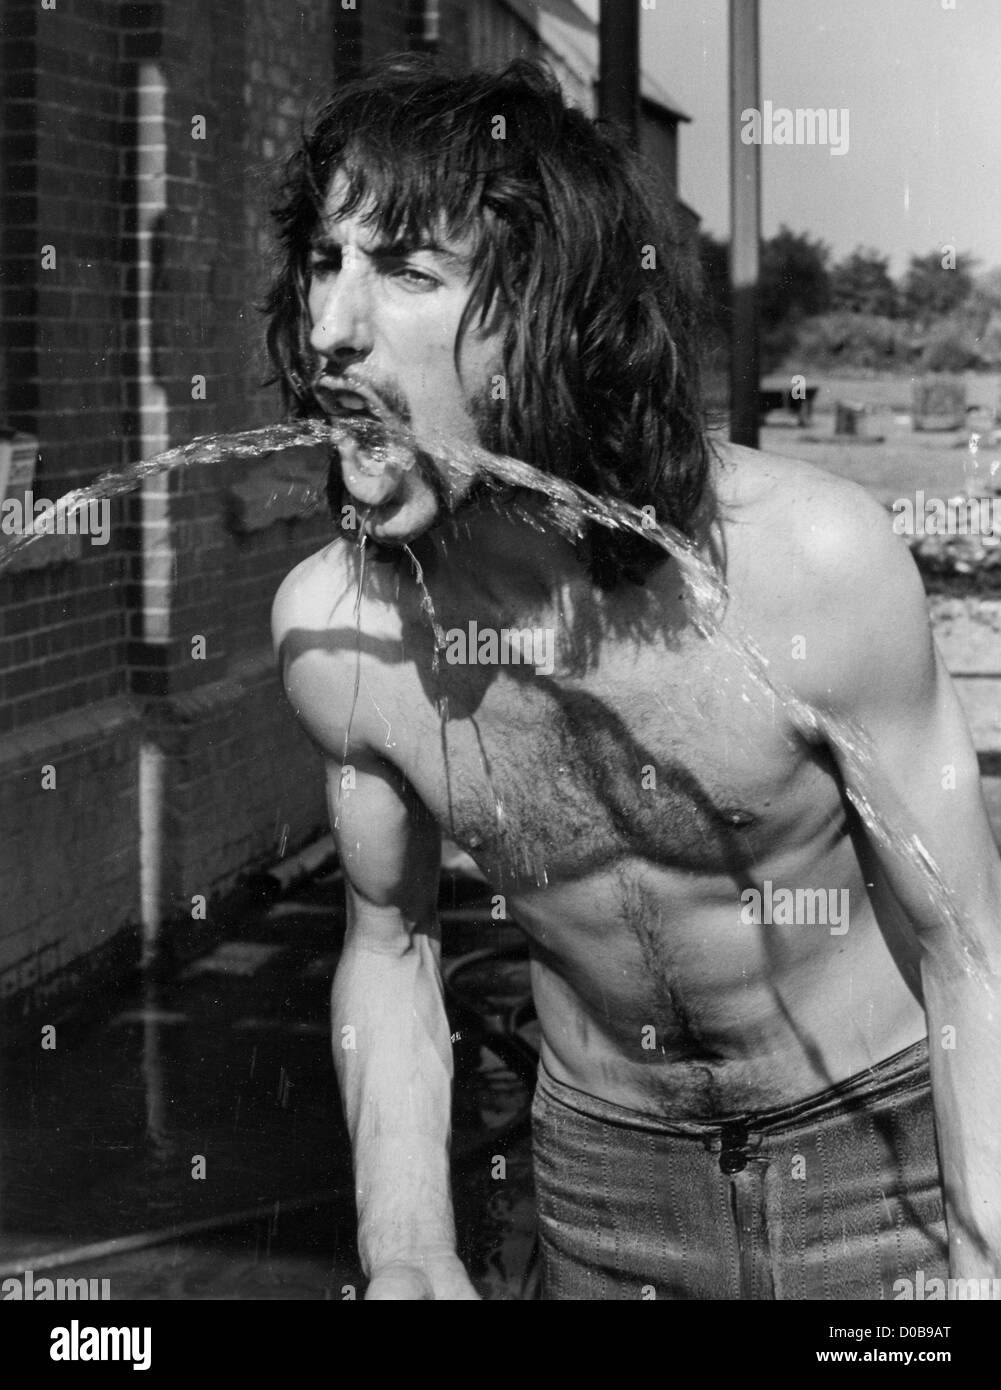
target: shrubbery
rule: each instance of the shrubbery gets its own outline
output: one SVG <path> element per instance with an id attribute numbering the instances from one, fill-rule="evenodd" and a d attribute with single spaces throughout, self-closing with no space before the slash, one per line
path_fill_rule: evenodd
<path id="1" fill-rule="evenodd" d="M 950 315 L 921 333 L 905 320 L 866 314 L 838 312 L 801 320 L 795 327 L 794 341 L 789 343 L 780 366 L 795 370 L 889 370 L 907 369 L 917 372 L 955 372 L 1001 369 L 1001 313 L 987 320 L 982 333 L 978 335 L 963 314 Z"/>
<path id="2" fill-rule="evenodd" d="M 764 374 L 782 371 L 863 371 L 962 372 L 968 370 L 1001 370 L 1001 268 L 975 278 L 970 255 L 938 252 L 913 257 L 898 285 L 889 275 L 887 258 L 869 248 L 861 248 L 832 266 L 828 247 L 784 226 L 762 245 L 760 299 L 761 367 Z M 704 233 L 700 237 L 700 252 L 711 308 L 709 334 L 725 359 L 728 310 L 727 245 Z"/>
<path id="3" fill-rule="evenodd" d="M 911 334 L 901 321 L 876 315 L 843 311 L 814 317 L 801 322 L 795 344 L 790 355 L 804 368 L 827 370 L 846 367 L 866 370 L 899 368 L 909 365 L 913 358 Z"/>
<path id="4" fill-rule="evenodd" d="M 982 362 L 976 339 L 968 328 L 947 318 L 933 327 L 926 336 L 919 360 L 920 370 L 930 372 L 960 372 L 988 365 Z"/>

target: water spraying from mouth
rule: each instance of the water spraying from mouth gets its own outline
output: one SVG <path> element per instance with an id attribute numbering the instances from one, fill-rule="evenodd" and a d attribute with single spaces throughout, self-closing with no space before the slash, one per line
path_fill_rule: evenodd
<path id="1" fill-rule="evenodd" d="M 699 635 L 731 652 L 752 685 L 763 697 L 780 702 L 792 724 L 805 739 L 824 739 L 840 753 L 845 769 L 846 793 L 875 841 L 916 870 L 935 910 L 952 930 L 966 971 L 990 990 L 988 966 L 974 931 L 961 912 L 939 868 L 918 836 L 906 829 L 908 816 L 886 787 L 876 785 L 874 752 L 866 731 L 848 719 L 819 711 L 799 698 L 794 691 L 769 671 L 769 663 L 748 635 L 724 629 L 720 621 L 728 597 L 724 580 L 686 535 L 618 499 L 597 497 L 565 479 L 552 477 L 523 462 L 440 437 L 418 439 L 402 424 L 359 414 L 340 414 L 325 420 L 301 420 L 238 433 L 201 437 L 103 477 L 59 499 L 52 512 L 68 516 L 95 501 L 127 493 L 150 477 L 175 470 L 208 465 L 231 457 L 254 458 L 296 447 L 323 446 L 364 451 L 369 477 L 406 465 L 420 467 L 422 455 L 444 471 L 455 493 L 463 481 L 531 492 L 544 501 L 551 526 L 570 539 L 581 539 L 592 524 L 637 535 L 662 549 L 676 560 L 686 587 L 688 616 Z M 406 546 L 434 639 L 433 667 L 436 671 L 441 634 L 419 564 Z M 0 549 L 0 569 L 38 536 L 30 533 L 10 539 Z M 363 521 L 355 616 L 360 654 L 361 599 L 365 573 L 365 527 Z M 324 501 L 319 487 L 304 511 L 320 510 Z M 352 714 L 358 697 L 360 661 L 357 668 Z M 523 511 L 529 523 L 538 526 L 538 519 Z"/>

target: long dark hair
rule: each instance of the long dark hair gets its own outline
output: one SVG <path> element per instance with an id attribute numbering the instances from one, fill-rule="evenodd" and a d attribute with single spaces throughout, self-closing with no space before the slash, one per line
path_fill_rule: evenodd
<path id="1" fill-rule="evenodd" d="M 335 171 L 346 180 L 339 216 L 372 207 L 371 225 L 390 242 L 440 232 L 474 239 L 470 295 L 458 336 L 498 305 L 505 316 L 501 365 L 507 387 L 488 446 L 599 493 L 655 509 L 656 517 L 691 533 L 707 488 L 709 458 L 700 393 L 698 336 L 701 313 L 695 261 L 675 231 L 671 210 L 653 206 L 636 160 L 617 131 L 568 106 L 552 73 L 537 63 L 516 61 L 502 71 L 452 75 L 426 56 L 404 55 L 375 65 L 341 87 L 322 109 L 287 164 L 275 215 L 282 258 L 265 304 L 268 350 L 289 411 L 300 416 L 319 413 L 309 384 L 315 365 L 306 306 L 309 244 Z M 607 588 L 627 576 L 639 583 L 663 554 L 646 541 L 594 528 L 586 551 L 594 579 Z"/>

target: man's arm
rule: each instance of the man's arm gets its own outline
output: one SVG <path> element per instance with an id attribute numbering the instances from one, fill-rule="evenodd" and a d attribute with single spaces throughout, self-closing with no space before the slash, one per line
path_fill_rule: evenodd
<path id="1" fill-rule="evenodd" d="M 977 759 L 959 701 L 931 638 L 923 586 L 906 548 L 891 534 L 885 512 L 853 488 L 849 503 L 818 528 L 817 554 L 804 563 L 812 581 L 805 592 L 814 612 L 799 689 L 820 710 L 852 719 L 866 731 L 872 750 L 871 765 L 861 778 L 858 763 L 832 740 L 832 748 L 848 790 L 869 796 L 895 828 L 917 838 L 939 870 L 956 912 L 943 912 L 923 870 L 869 832 L 876 855 L 912 925 L 920 955 L 921 980 L 929 1029 L 933 1098 L 945 1189 L 952 1276 L 961 1277 L 1001 1276 L 1001 866 L 983 801 Z"/>
<path id="2" fill-rule="evenodd" d="M 311 628 L 320 633 L 319 614 L 292 575 L 275 599 L 274 628 L 287 694 L 302 724 L 326 754 L 328 803 L 346 881 L 347 933 L 332 992 L 332 1047 L 353 1149 L 359 1222 L 358 1245 L 370 1299 L 478 1298 L 456 1255 L 449 1172 L 452 1053 L 439 967 L 440 935 L 436 914 L 441 834 L 403 777 L 367 747 L 362 700 L 352 722 L 351 748 L 345 760 L 343 749 L 354 678 L 354 656 L 304 638 Z M 324 633 L 336 630 L 336 616 Z"/>
<path id="3" fill-rule="evenodd" d="M 359 1222 L 358 1241 L 364 1271 L 371 1280 L 368 1297 L 476 1298 L 456 1255 L 449 1177 L 449 1153 L 452 1053 L 439 967 L 440 939 L 436 910 L 440 834 L 426 813 L 378 765 L 353 765 L 354 788 L 342 789 L 341 763 L 331 760 L 328 773 L 329 799 L 347 884 L 347 934 L 332 993 L 333 1048 L 354 1155 Z"/>

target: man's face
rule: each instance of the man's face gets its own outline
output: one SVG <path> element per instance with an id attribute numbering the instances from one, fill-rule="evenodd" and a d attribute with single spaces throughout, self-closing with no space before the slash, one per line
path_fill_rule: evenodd
<path id="1" fill-rule="evenodd" d="M 388 245 L 377 230 L 363 223 L 364 208 L 349 218 L 335 219 L 333 212 L 343 198 L 342 176 L 334 179 L 311 248 L 308 300 L 311 328 L 310 341 L 325 375 L 318 396 L 345 409 L 385 406 L 411 426 L 418 438 L 430 439 L 438 432 L 460 442 L 478 443 L 490 376 L 499 369 L 500 331 L 495 322 L 478 329 L 476 316 L 463 338 L 456 368 L 455 347 L 462 315 L 471 294 L 466 246 L 430 237 L 418 245 Z M 368 479 L 349 449 L 342 461 L 346 487 L 362 506 L 376 502 L 367 530 L 378 539 L 403 543 L 425 531 L 439 517 L 436 491 L 415 467 L 395 479 Z M 351 385 L 359 387 L 359 396 L 351 397 Z"/>

